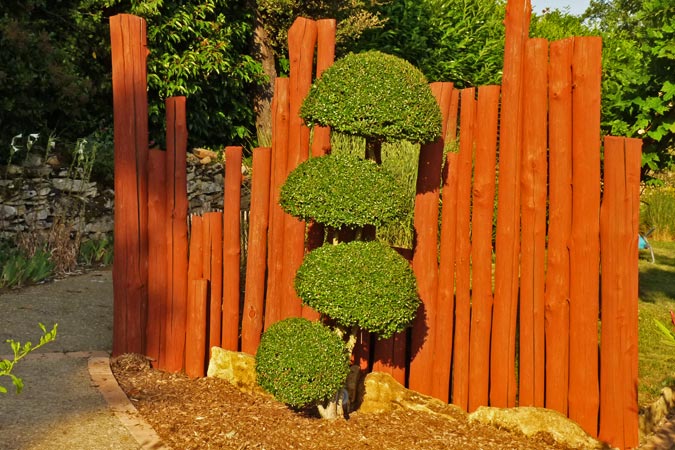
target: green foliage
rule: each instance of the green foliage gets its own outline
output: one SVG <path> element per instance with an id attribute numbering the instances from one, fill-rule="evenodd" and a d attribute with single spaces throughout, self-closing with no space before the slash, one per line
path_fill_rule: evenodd
<path id="1" fill-rule="evenodd" d="M 585 36 L 590 35 L 594 32 L 584 22 L 582 17 L 571 14 L 565 10 L 553 9 L 555 10 L 548 10 L 542 15 L 533 13 L 530 26 L 530 37 L 544 38 L 553 41 L 575 36 Z"/>
<path id="2" fill-rule="evenodd" d="M 661 240 L 671 240 L 675 239 L 675 187 L 671 186 L 655 186 L 646 188 L 641 197 L 642 202 L 640 216 L 643 229 L 648 230 L 653 228 L 654 232 L 651 236 L 652 239 Z"/>
<path id="3" fill-rule="evenodd" d="M 0 288 L 11 287 L 20 287 L 28 283 L 35 283 L 44 280 L 54 273 L 54 263 L 51 261 L 49 253 L 42 249 L 38 249 L 32 256 L 28 256 L 16 248 L 9 248 L 5 243 L 0 249 Z"/>
<path id="4" fill-rule="evenodd" d="M 320 403 L 333 396 L 342 386 L 346 380 L 349 369 L 349 356 L 343 341 L 340 337 L 323 324 L 300 318 L 289 318 L 274 324 L 263 334 L 256 355 L 256 371 L 258 383 L 280 401 L 297 408 Z"/>
<path id="5" fill-rule="evenodd" d="M 351 54 L 340 60 L 323 72 L 322 77 L 315 82 L 301 108 L 300 115 L 310 125 L 330 126 L 335 130 L 342 133 L 363 136 L 368 140 L 379 141 L 406 140 L 413 142 L 429 142 L 439 138 L 441 129 L 441 112 L 423 74 L 409 63 L 400 58 L 375 51 Z"/>
<path id="6" fill-rule="evenodd" d="M 10 339 L 6 341 L 11 347 L 13 351 L 13 360 L 4 359 L 0 360 L 0 376 L 6 376 L 11 378 L 12 382 L 16 389 L 17 394 L 21 393 L 24 386 L 23 380 L 11 373 L 16 363 L 27 355 L 50 342 L 54 341 L 56 338 L 58 324 L 54 324 L 52 330 L 48 331 L 42 323 L 38 324 L 43 333 L 37 345 L 33 346 L 31 342 L 29 341 L 22 345 L 18 342 Z M 0 393 L 7 393 L 7 389 L 0 384 Z"/>
<path id="7" fill-rule="evenodd" d="M 322 224 L 336 228 L 347 226 L 351 228 L 373 225 L 378 226 L 402 217 L 406 208 L 406 199 L 401 188 L 390 174 L 373 162 L 348 155 L 328 155 L 306 160 L 290 173 L 280 192 L 280 204 L 287 213 L 304 220 L 313 219 Z"/>
<path id="8" fill-rule="evenodd" d="M 385 338 L 403 330 L 410 325 L 418 309 L 420 302 L 417 292 L 416 279 L 408 262 L 387 245 L 377 241 L 364 242 L 356 241 L 335 245 L 325 245 L 309 253 L 305 258 L 296 275 L 295 289 L 302 302 L 334 320 L 339 324 L 345 327 L 357 326 L 365 330 L 376 333 Z"/>
<path id="9" fill-rule="evenodd" d="M 78 261 L 86 266 L 91 266 L 95 264 L 105 265 L 106 266 L 112 264 L 113 260 L 113 242 L 112 237 L 104 237 L 98 240 L 88 239 L 83 241 L 80 246 Z"/>

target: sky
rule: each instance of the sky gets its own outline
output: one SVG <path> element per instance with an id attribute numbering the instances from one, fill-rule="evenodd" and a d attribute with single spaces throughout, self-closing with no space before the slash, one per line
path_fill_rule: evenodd
<path id="1" fill-rule="evenodd" d="M 541 10 L 548 7 L 551 8 L 563 9 L 565 6 L 569 6 L 571 15 L 572 14 L 578 15 L 583 13 L 589 4 L 589 0 L 531 0 L 532 7 L 532 11 L 536 13 L 541 13 Z"/>

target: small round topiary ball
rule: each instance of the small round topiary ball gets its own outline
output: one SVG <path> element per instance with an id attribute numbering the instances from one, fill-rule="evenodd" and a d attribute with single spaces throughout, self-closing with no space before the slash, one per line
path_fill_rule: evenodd
<path id="1" fill-rule="evenodd" d="M 256 355 L 256 372 L 259 385 L 280 401 L 294 408 L 298 408 L 322 402 L 335 395 L 345 383 L 349 369 L 349 356 L 344 342 L 328 327 L 320 323 L 301 318 L 289 318 L 273 324 L 262 336 Z"/>
<path id="2" fill-rule="evenodd" d="M 329 126 L 342 133 L 361 136 L 371 140 L 386 141 L 406 140 L 415 143 L 431 142 L 440 137 L 442 117 L 440 109 L 422 72 L 406 61 L 398 57 L 376 51 L 348 55 L 337 61 L 322 74 L 312 87 L 301 108 L 300 115 L 308 125 Z"/>
<path id="3" fill-rule="evenodd" d="M 405 216 L 407 199 L 404 194 L 404 190 L 390 173 L 372 161 L 363 159 L 350 155 L 327 155 L 310 159 L 302 163 L 290 173 L 281 189 L 279 202 L 283 209 L 292 216 L 307 220 L 311 219 L 328 226 L 339 228 L 343 226 L 360 227 L 367 225 L 379 226 Z"/>
<path id="4" fill-rule="evenodd" d="M 379 241 L 356 241 L 335 245 L 325 245 L 309 253 L 296 273 L 295 290 L 304 303 L 346 327 L 357 326 L 362 329 L 378 334 L 380 338 L 390 337 L 396 332 L 402 331 L 410 325 L 416 314 L 420 303 L 414 274 L 408 262 L 394 250 Z"/>

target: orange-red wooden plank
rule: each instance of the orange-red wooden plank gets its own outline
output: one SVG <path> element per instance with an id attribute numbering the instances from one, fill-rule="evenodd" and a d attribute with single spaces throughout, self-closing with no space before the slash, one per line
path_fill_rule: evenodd
<path id="1" fill-rule="evenodd" d="M 472 266 L 472 294 L 470 342 L 468 410 L 473 412 L 478 406 L 488 406 L 489 385 L 490 341 L 493 294 L 492 285 L 493 223 L 495 194 L 496 154 L 500 86 L 483 86 L 478 89 L 476 143 L 476 151 L 473 193 L 471 256 Z"/>
<path id="2" fill-rule="evenodd" d="M 222 331 L 221 346 L 226 350 L 237 351 L 239 347 L 240 288 L 240 258 L 241 252 L 240 229 L 240 220 L 242 148 L 233 146 L 225 148 L 225 176 L 223 222 L 223 286 Z"/>
<path id="3" fill-rule="evenodd" d="M 202 279 L 204 276 L 204 240 L 203 236 L 205 231 L 205 227 L 204 218 L 199 215 L 191 215 L 190 220 L 189 251 L 188 272 L 188 286 L 193 280 Z"/>
<path id="4" fill-rule="evenodd" d="M 525 66 L 523 83 L 526 87 L 523 108 L 523 132 L 521 182 L 521 250 L 520 293 L 519 402 L 519 406 L 544 406 L 545 382 L 544 297 L 547 190 L 547 98 L 548 43 L 545 39 L 529 39 L 526 45 L 524 62 Z"/>
<path id="5" fill-rule="evenodd" d="M 573 179 L 572 222 L 570 245 L 570 354 L 569 417 L 579 423 L 586 432 L 593 436 L 597 436 L 599 397 L 598 370 L 599 263 L 600 156 L 600 113 L 601 37 L 581 37 L 575 39 L 572 65 L 573 87 Z"/>
<path id="6" fill-rule="evenodd" d="M 204 234 L 209 238 L 204 240 L 205 255 L 203 276 L 209 281 L 208 288 L 208 304 L 207 308 L 208 320 L 208 349 L 221 345 L 222 329 L 221 330 L 222 314 L 223 259 L 223 242 L 222 238 L 223 228 L 223 214 L 220 212 L 210 212 L 204 214 L 204 224 L 208 232 Z"/>
<path id="7" fill-rule="evenodd" d="M 549 222 L 545 302 L 546 378 L 546 407 L 567 415 L 568 406 L 569 360 L 569 279 L 570 275 L 568 243 L 571 229 L 572 207 L 572 77 L 571 64 L 574 38 L 563 39 L 550 44 L 549 81 Z"/>
<path id="8" fill-rule="evenodd" d="M 309 157 L 309 144 L 310 130 L 303 122 L 299 115 L 301 104 L 308 93 L 312 83 L 314 54 L 317 40 L 317 26 L 315 21 L 301 17 L 295 20 L 288 32 L 288 40 L 290 67 L 289 104 L 289 138 L 287 168 L 288 174 Z M 293 286 L 295 275 L 302 262 L 305 251 L 305 238 L 306 226 L 305 222 L 286 214 L 284 220 L 284 238 L 281 295 L 282 307 L 282 318 L 300 316 L 316 317 L 316 313 L 308 308 L 303 308 Z"/>
<path id="9" fill-rule="evenodd" d="M 522 141 L 522 105 L 523 81 L 522 76 L 524 47 L 529 31 L 531 8 L 529 0 L 512 0 L 507 3 L 505 23 L 505 50 L 502 89 L 502 102 L 500 119 L 500 134 L 498 198 L 496 245 L 495 285 L 490 378 L 490 402 L 493 407 L 515 407 L 516 392 L 515 353 L 519 260 L 519 229 L 520 199 L 519 190 L 520 168 L 520 148 Z"/>
<path id="10" fill-rule="evenodd" d="M 166 234 L 167 221 L 165 181 L 166 152 L 156 149 L 149 151 L 148 208 L 148 307 L 146 330 L 146 346 L 145 355 L 151 358 L 154 367 L 160 367 L 160 343 L 165 332 L 163 328 L 166 312 L 167 257 Z"/>
<path id="11" fill-rule="evenodd" d="M 446 331 L 438 336 L 435 346 L 437 354 L 452 355 L 454 326 L 454 312 L 456 219 L 458 168 L 457 162 L 459 154 L 456 148 L 459 96 L 460 90 L 453 88 L 447 118 L 444 129 L 445 144 L 451 146 L 451 150 L 447 153 L 442 175 L 442 199 L 439 254 L 439 276 L 436 325 L 437 329 Z M 444 358 L 434 364 L 432 372 L 436 391 L 439 393 L 438 398 L 448 402 L 450 394 L 451 359 Z"/>
<path id="12" fill-rule="evenodd" d="M 602 310 L 600 408 L 600 439 L 617 448 L 634 448 L 638 446 L 638 432 L 637 377 L 633 372 L 634 360 L 637 355 L 637 332 L 633 328 L 637 323 L 637 292 L 634 281 L 638 271 L 637 262 L 639 223 L 634 212 L 639 210 L 639 173 L 641 156 L 639 139 L 638 146 L 626 146 L 626 139 L 608 136 L 605 140 L 604 157 L 604 179 L 600 223 L 601 262 L 602 266 Z"/>
<path id="13" fill-rule="evenodd" d="M 115 176 L 115 194 L 114 249 L 117 262 L 113 268 L 114 305 L 113 312 L 113 355 L 130 352 L 143 353 L 145 349 L 145 327 L 147 310 L 147 266 L 148 262 L 147 217 L 147 176 L 148 144 L 146 62 L 146 22 L 141 18 L 126 14 L 110 17 L 111 39 L 115 148 L 114 156 Z"/>
<path id="14" fill-rule="evenodd" d="M 205 359 L 207 336 L 207 299 L 208 281 L 205 279 L 190 280 L 188 297 L 187 318 L 186 355 L 185 370 L 187 375 L 192 378 L 204 377 L 205 373 Z"/>
<path id="15" fill-rule="evenodd" d="M 273 126 L 272 143 L 272 159 L 269 216 L 268 247 L 268 268 L 264 328 L 266 329 L 271 325 L 281 319 L 281 281 L 283 265 L 283 258 L 284 226 L 285 214 L 279 204 L 280 189 L 285 180 L 287 159 L 289 123 L 289 78 L 276 78 L 275 83 L 275 92 L 272 106 Z"/>
<path id="16" fill-rule="evenodd" d="M 241 348 L 243 352 L 255 354 L 259 343 L 263 325 L 263 315 L 267 253 L 267 233 L 269 217 L 271 154 L 271 148 L 255 148 L 253 152 L 253 174 L 251 192 L 251 204 L 247 266 L 245 287 L 244 310 L 242 317 L 242 341 Z"/>
<path id="17" fill-rule="evenodd" d="M 470 264 L 471 242 L 470 217 L 472 172 L 473 156 L 475 140 L 476 110 L 475 88 L 466 88 L 461 91 L 460 110 L 460 134 L 458 166 L 457 202 L 456 219 L 456 289 L 455 312 L 455 329 L 453 359 L 452 403 L 457 405 L 466 410 L 468 406 L 469 376 L 469 347 L 471 299 L 470 295 L 471 285 Z"/>
<path id="18" fill-rule="evenodd" d="M 167 148 L 166 161 L 166 179 L 167 211 L 170 215 L 167 231 L 167 247 L 169 251 L 167 263 L 168 278 L 167 287 L 167 310 L 165 328 L 165 338 L 160 344 L 160 368 L 172 373 L 183 370 L 186 326 L 188 254 L 187 213 L 188 209 L 187 188 L 187 140 L 186 101 L 185 97 L 171 97 L 166 100 L 166 120 L 167 124 L 166 139 Z"/>
<path id="19" fill-rule="evenodd" d="M 316 77 L 319 78 L 322 72 L 333 64 L 335 56 L 336 23 L 335 19 L 323 19 L 316 21 L 317 29 L 317 56 Z M 320 156 L 329 153 L 331 149 L 330 138 L 330 127 L 315 126 L 313 129 L 313 134 L 311 151 L 313 156 Z"/>
<path id="20" fill-rule="evenodd" d="M 435 354 L 434 349 L 437 332 L 435 325 L 437 314 L 438 276 L 438 218 L 442 163 L 445 140 L 441 137 L 435 141 L 421 145 L 419 158 L 414 215 L 414 229 L 415 235 L 413 251 L 412 268 L 416 276 L 419 295 L 422 302 L 414 321 L 412 332 L 412 347 L 413 357 L 410 364 L 409 387 L 421 393 L 434 396 L 442 394 L 435 391 L 432 373 L 434 364 L 442 358 L 450 359 L 451 355 L 443 355 Z M 447 116 L 454 84 L 437 82 L 429 85 L 440 109 L 444 120 Z M 442 137 L 446 127 L 442 126 Z"/>

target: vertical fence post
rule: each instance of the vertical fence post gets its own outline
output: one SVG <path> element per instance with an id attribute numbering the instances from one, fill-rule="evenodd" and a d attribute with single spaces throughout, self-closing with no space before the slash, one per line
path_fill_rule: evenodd
<path id="1" fill-rule="evenodd" d="M 516 392 L 515 353 L 519 259 L 519 224 L 520 204 L 519 200 L 520 152 L 522 129 L 522 99 L 523 83 L 522 79 L 524 46 L 528 36 L 531 8 L 529 0 L 510 0 L 507 4 L 505 23 L 506 30 L 500 132 L 500 147 L 496 246 L 495 289 L 492 340 L 494 344 L 491 351 L 490 400 L 492 406 L 501 407 L 515 407 Z"/>
<path id="2" fill-rule="evenodd" d="M 478 88 L 476 150 L 473 197 L 471 243 L 472 283 L 468 409 L 473 412 L 477 407 L 488 405 L 489 382 L 490 342 L 493 297 L 492 284 L 492 242 L 496 170 L 496 151 L 500 86 L 482 86 Z"/>
<path id="3" fill-rule="evenodd" d="M 210 259 L 208 264 L 209 272 L 203 275 L 209 280 L 208 291 L 208 332 L 209 336 L 208 343 L 208 348 L 221 345 L 222 329 L 221 330 L 222 314 L 223 267 L 223 241 L 222 237 L 223 231 L 223 214 L 219 212 L 209 212 L 204 215 L 204 221 L 209 231 L 208 235 L 210 239 L 205 244 L 209 250 L 207 254 Z"/>
<path id="4" fill-rule="evenodd" d="M 242 322 L 242 351 L 252 354 L 256 352 L 263 326 L 263 315 L 267 251 L 267 234 L 269 218 L 270 179 L 271 161 L 271 148 L 256 148 L 253 152 L 253 172 L 251 192 L 251 205 L 247 267 L 246 272 L 244 307 Z"/>
<path id="5" fill-rule="evenodd" d="M 639 210 L 639 177 L 641 158 L 641 141 L 637 139 L 630 140 L 609 136 L 605 138 L 604 159 L 604 186 L 600 222 L 602 277 L 602 311 L 600 407 L 600 439 L 618 448 L 634 448 L 638 446 L 638 434 L 637 373 L 634 368 L 637 357 L 637 274 L 639 221 L 635 212 Z"/>
<path id="6" fill-rule="evenodd" d="M 599 398 L 598 363 L 599 269 L 600 155 L 600 102 L 601 80 L 601 37 L 581 37 L 575 38 L 573 60 L 573 136 L 573 182 L 572 225 L 570 244 L 570 324 L 570 367 L 569 394 L 569 417 L 579 423 L 586 432 L 593 436 L 597 436 Z"/>
<path id="7" fill-rule="evenodd" d="M 167 265 L 168 276 L 167 289 L 167 313 L 165 317 L 165 339 L 161 342 L 160 353 L 161 369 L 171 372 L 182 371 L 184 360 L 187 298 L 188 246 L 187 217 L 188 206 L 187 191 L 187 142 L 186 101 L 185 97 L 171 97 L 166 100 L 166 121 L 167 125 L 166 138 L 166 179 L 167 183 L 166 192 L 167 197 L 166 206 L 170 216 L 167 228 L 167 246 L 169 250 Z"/>
<path id="8" fill-rule="evenodd" d="M 195 279 L 190 281 L 188 300 L 187 326 L 186 343 L 186 354 L 185 371 L 188 376 L 192 378 L 204 377 L 205 373 L 205 361 L 206 345 L 207 299 L 208 281 L 204 279 Z"/>
<path id="9" fill-rule="evenodd" d="M 322 19 L 317 21 L 317 56 L 316 77 L 320 78 L 322 72 L 333 64 L 335 55 L 335 46 L 336 24 L 335 19 Z M 313 156 L 320 156 L 329 153 L 331 148 L 330 137 L 330 127 L 315 126 L 313 129 L 313 134 L 311 151 Z"/>
<path id="10" fill-rule="evenodd" d="M 222 318 L 222 334 L 221 345 L 225 349 L 237 352 L 239 344 L 240 290 L 240 265 L 241 261 L 240 220 L 241 185 L 242 177 L 241 169 L 242 165 L 242 148 L 233 146 L 225 148 L 225 176 L 223 222 L 223 295 Z"/>
<path id="11" fill-rule="evenodd" d="M 549 222 L 545 302 L 546 376 L 546 407 L 567 415 L 568 409 L 569 358 L 569 281 L 570 273 L 568 243 L 571 229 L 572 211 L 572 75 L 571 66 L 574 37 L 551 43 L 549 69 L 550 76 L 549 89 Z"/>
<path id="12" fill-rule="evenodd" d="M 521 254 L 520 289 L 519 406 L 544 406 L 545 382 L 544 299 L 547 191 L 547 99 L 548 43 L 545 39 L 531 39 L 526 42 L 524 65 L 524 84 L 527 90 L 523 104 L 523 134 L 521 180 Z"/>
<path id="13" fill-rule="evenodd" d="M 141 18 L 126 14 L 120 14 L 110 18 L 115 147 L 114 158 L 115 173 L 114 250 L 118 263 L 113 266 L 114 307 L 113 334 L 113 355 L 130 352 L 143 353 L 145 349 L 145 328 L 147 309 L 148 246 L 147 233 L 147 200 L 148 123 L 147 112 L 146 63 L 146 22 Z"/>

